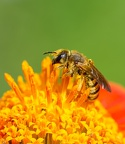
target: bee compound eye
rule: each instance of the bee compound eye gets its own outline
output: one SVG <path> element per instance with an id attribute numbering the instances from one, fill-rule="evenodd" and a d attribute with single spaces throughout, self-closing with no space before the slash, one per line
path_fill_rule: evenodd
<path id="1" fill-rule="evenodd" d="M 66 57 L 66 53 L 62 54 L 61 53 L 61 58 L 65 58 Z"/>
<path id="2" fill-rule="evenodd" d="M 52 60 L 52 64 L 61 63 L 63 63 L 66 59 L 66 54 L 64 53 L 57 56 L 57 57 Z"/>

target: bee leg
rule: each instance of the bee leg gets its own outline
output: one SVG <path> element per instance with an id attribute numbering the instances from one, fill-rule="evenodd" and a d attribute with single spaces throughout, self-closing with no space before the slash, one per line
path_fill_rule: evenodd
<path id="1" fill-rule="evenodd" d="M 66 70 L 68 69 L 64 69 L 63 74 L 63 76 L 68 76 L 73 77 L 74 75 L 75 74 L 71 71 Z"/>
<path id="2" fill-rule="evenodd" d="M 78 82 L 79 83 L 78 86 L 77 90 L 80 92 L 83 86 L 84 82 L 84 77 L 82 75 Z"/>
<path id="3" fill-rule="evenodd" d="M 88 62 L 93 65 L 94 65 L 94 61 L 93 63 L 92 59 L 88 59 Z"/>
<path id="4" fill-rule="evenodd" d="M 65 66 L 63 64 L 58 66 L 55 68 L 62 69 L 65 67 Z"/>

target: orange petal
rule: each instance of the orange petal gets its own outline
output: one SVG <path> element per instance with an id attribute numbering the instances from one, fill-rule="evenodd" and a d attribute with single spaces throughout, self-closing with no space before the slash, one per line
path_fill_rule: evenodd
<path id="1" fill-rule="evenodd" d="M 125 88 L 118 84 L 114 83 L 110 82 L 112 83 L 110 83 L 112 92 L 110 93 L 102 89 L 101 88 L 99 99 L 107 110 L 108 110 L 112 117 L 115 119 L 119 126 L 120 130 L 121 130 L 125 131 Z"/>

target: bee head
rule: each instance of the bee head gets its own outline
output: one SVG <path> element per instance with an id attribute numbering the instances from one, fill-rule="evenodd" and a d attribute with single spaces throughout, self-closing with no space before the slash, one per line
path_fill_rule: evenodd
<path id="1" fill-rule="evenodd" d="M 63 50 L 59 49 L 59 50 L 52 52 L 47 52 L 43 54 L 48 54 L 49 53 L 53 55 L 54 56 L 52 60 L 52 64 L 63 64 L 67 61 L 70 51 L 66 50 Z"/>

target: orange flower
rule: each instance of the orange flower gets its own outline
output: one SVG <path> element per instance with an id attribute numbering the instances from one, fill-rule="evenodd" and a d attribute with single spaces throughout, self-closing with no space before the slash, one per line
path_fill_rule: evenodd
<path id="1" fill-rule="evenodd" d="M 53 69 L 51 61 L 48 57 L 42 61 L 42 71 L 40 74 L 34 73 L 32 68 L 25 60 L 22 64 L 22 69 L 24 74 L 25 80 L 20 76 L 18 78 L 18 85 L 9 74 L 5 73 L 5 78 L 9 85 L 10 85 L 11 89 L 5 93 L 0 101 L 0 143 L 5 144 L 21 144 L 19 143 L 28 144 L 67 144 L 91 144 L 97 143 L 102 144 L 104 143 L 121 144 L 125 143 L 125 139 L 123 133 L 118 129 L 118 125 L 108 112 L 97 99 L 91 103 L 85 100 L 89 93 L 89 89 L 85 90 L 83 86 L 82 90 L 79 93 L 78 89 L 79 79 L 73 81 L 71 77 L 67 76 L 60 78 L 58 69 Z M 105 98 L 107 94 L 103 97 Z M 105 93 L 101 93 L 102 95 Z"/>

